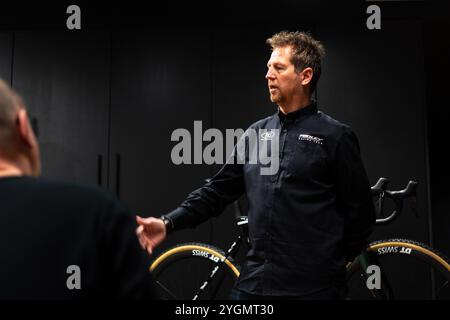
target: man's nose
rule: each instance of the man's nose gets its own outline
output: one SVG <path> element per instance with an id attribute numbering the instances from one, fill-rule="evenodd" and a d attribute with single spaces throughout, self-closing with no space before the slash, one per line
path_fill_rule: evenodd
<path id="1" fill-rule="evenodd" d="M 269 69 L 266 74 L 265 78 L 268 80 L 274 80 L 275 78 L 275 77 L 272 71 L 270 70 L 272 69 Z"/>

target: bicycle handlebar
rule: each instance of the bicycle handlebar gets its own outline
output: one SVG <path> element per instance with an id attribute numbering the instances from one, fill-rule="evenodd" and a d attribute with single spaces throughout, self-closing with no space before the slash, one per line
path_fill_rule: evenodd
<path id="1" fill-rule="evenodd" d="M 389 179 L 382 177 L 381 177 L 374 186 L 371 187 L 373 197 L 374 196 L 380 195 L 383 191 L 385 191 L 389 182 Z"/>
<path id="2" fill-rule="evenodd" d="M 402 200 L 407 198 L 416 196 L 416 194 L 418 183 L 415 181 L 409 181 L 407 185 L 403 190 L 397 191 L 386 191 L 389 197 L 395 200 Z"/>
<path id="3" fill-rule="evenodd" d="M 418 182 L 414 181 L 409 181 L 407 185 L 404 189 L 397 191 L 392 191 L 386 190 L 389 182 L 389 179 L 381 177 L 378 181 L 373 187 L 371 187 L 373 197 L 374 196 L 379 196 L 379 204 L 377 209 L 377 213 L 380 217 L 383 211 L 384 199 L 386 197 L 394 200 L 395 209 L 388 216 L 376 219 L 376 224 L 386 224 L 392 222 L 401 212 L 403 208 L 403 200 L 412 197 L 416 198 Z"/>

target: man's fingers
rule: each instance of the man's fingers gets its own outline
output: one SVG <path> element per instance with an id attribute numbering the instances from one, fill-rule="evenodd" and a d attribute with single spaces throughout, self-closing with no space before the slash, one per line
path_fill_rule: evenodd
<path id="1" fill-rule="evenodd" d="M 146 237 L 140 236 L 138 236 L 138 239 L 140 244 L 143 249 L 147 248 L 146 247 L 147 242 L 145 238 Z"/>
<path id="2" fill-rule="evenodd" d="M 147 241 L 145 235 L 143 233 L 144 229 L 143 226 L 139 226 L 136 230 L 136 234 L 140 244 L 144 250 L 145 248 L 146 250 L 146 245 Z"/>
<path id="3" fill-rule="evenodd" d="M 140 225 L 141 225 L 145 227 L 150 227 L 152 223 L 153 222 L 158 220 L 153 217 L 143 218 L 139 216 L 136 216 L 136 222 Z"/>
<path id="4" fill-rule="evenodd" d="M 136 222 L 141 225 L 144 223 L 145 223 L 145 219 L 141 217 L 136 215 Z"/>
<path id="5" fill-rule="evenodd" d="M 136 222 L 138 223 L 138 227 L 136 229 L 136 234 L 143 249 L 147 251 L 149 255 L 152 255 L 155 244 L 152 238 L 152 233 L 155 232 L 155 226 L 152 222 L 156 221 L 158 220 L 153 217 L 145 218 L 139 217 L 141 216 L 136 215 Z"/>
<path id="6" fill-rule="evenodd" d="M 147 243 L 145 239 L 141 237 L 138 237 L 139 242 L 142 248 L 145 249 L 146 249 L 146 245 Z"/>

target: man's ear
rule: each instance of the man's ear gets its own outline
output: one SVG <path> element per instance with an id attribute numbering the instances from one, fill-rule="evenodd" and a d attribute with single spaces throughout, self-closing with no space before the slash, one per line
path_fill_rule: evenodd
<path id="1" fill-rule="evenodd" d="M 26 110 L 22 107 L 18 112 L 18 117 L 17 121 L 18 131 L 20 138 L 22 141 L 26 146 L 31 148 L 33 145 L 33 134 Z"/>
<path id="2" fill-rule="evenodd" d="M 302 77 L 301 84 L 303 85 L 307 85 L 311 82 L 313 75 L 313 69 L 309 67 L 306 67 L 302 72 Z"/>

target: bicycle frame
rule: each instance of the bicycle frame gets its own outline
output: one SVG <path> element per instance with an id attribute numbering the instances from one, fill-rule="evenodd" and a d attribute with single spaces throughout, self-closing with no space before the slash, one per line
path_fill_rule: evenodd
<path id="1" fill-rule="evenodd" d="M 238 235 L 237 239 L 236 239 L 228 249 L 225 256 L 221 259 L 220 264 L 215 267 L 212 271 L 208 278 L 199 289 L 194 296 L 193 300 L 197 300 L 202 294 L 205 290 L 207 286 L 211 283 L 217 273 L 221 269 L 225 262 L 229 257 L 234 258 L 239 250 L 244 240 L 242 235 Z M 213 293 L 213 297 L 215 296 L 224 278 L 225 274 L 223 274 L 221 279 L 219 279 L 219 282 L 215 289 L 217 289 Z M 238 224 L 239 226 L 239 221 Z"/>

